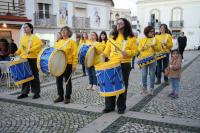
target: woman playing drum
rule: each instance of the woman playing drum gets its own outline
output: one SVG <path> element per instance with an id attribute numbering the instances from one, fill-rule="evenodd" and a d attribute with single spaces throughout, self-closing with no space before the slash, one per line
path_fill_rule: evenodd
<path id="1" fill-rule="evenodd" d="M 137 54 L 136 39 L 133 34 L 130 23 L 127 19 L 123 18 L 121 18 L 117 20 L 117 26 L 112 33 L 108 41 L 107 42 L 106 47 L 103 53 L 105 57 L 109 57 L 110 61 L 117 61 L 121 63 L 121 66 L 123 79 L 125 86 L 125 92 L 121 94 L 119 94 L 119 96 L 117 100 L 118 113 L 121 114 L 125 112 L 126 106 L 126 97 L 127 93 L 129 76 L 131 69 L 131 63 L 132 57 L 136 55 Z M 105 108 L 103 111 L 103 113 L 107 113 L 115 110 L 115 102 L 116 96 L 111 96 L 109 97 L 105 97 Z"/>
<path id="2" fill-rule="evenodd" d="M 156 71 L 157 75 L 157 79 L 156 84 L 160 84 L 161 82 L 161 73 L 165 70 L 169 63 L 169 54 L 171 50 L 171 49 L 173 46 L 171 33 L 168 28 L 166 24 L 161 24 L 160 29 L 160 35 L 157 36 L 157 40 L 158 39 L 160 44 L 162 47 L 161 53 L 164 53 L 166 56 L 163 58 L 157 61 L 157 73 Z M 166 76 L 164 76 L 164 80 L 166 85 L 170 84 L 168 82 L 168 77 Z"/>
<path id="3" fill-rule="evenodd" d="M 54 48 L 57 49 L 63 50 L 65 52 L 67 59 L 67 66 L 65 72 L 60 76 L 56 77 L 56 82 L 58 94 L 58 98 L 54 100 L 55 103 L 64 101 L 65 105 L 66 104 L 70 103 L 70 101 L 72 90 L 72 86 L 71 77 L 72 73 L 76 70 L 76 68 L 78 61 L 77 50 L 77 46 L 76 42 L 69 38 L 72 36 L 72 32 L 70 28 L 68 26 L 64 26 L 66 27 L 61 28 L 62 39 L 60 39 L 56 44 L 55 42 Z M 66 88 L 65 99 L 64 97 L 63 80 L 63 76 L 65 79 L 66 84 Z"/>
<path id="4" fill-rule="evenodd" d="M 141 68 L 142 72 L 142 81 L 143 89 L 142 94 L 147 93 L 147 77 L 148 73 L 150 73 L 150 88 L 148 89 L 148 93 L 149 95 L 153 95 L 154 86 L 155 76 L 155 68 L 156 64 L 155 53 L 160 50 L 160 48 L 157 41 L 154 36 L 155 29 L 151 26 L 148 26 L 144 29 L 144 33 L 146 37 L 142 38 L 139 42 L 138 50 L 139 50 L 140 55 L 138 57 L 138 64 Z M 148 71 L 149 69 L 149 72 Z"/>
<path id="5" fill-rule="evenodd" d="M 42 48 L 42 42 L 37 36 L 33 34 L 33 25 L 29 23 L 25 23 L 23 27 L 24 29 L 25 35 L 21 38 L 20 42 L 20 46 L 18 50 L 16 51 L 14 55 L 20 55 L 22 59 L 27 59 L 31 69 L 34 76 L 34 79 L 28 82 L 22 84 L 22 88 L 21 95 L 20 95 L 16 98 L 20 99 L 23 98 L 28 97 L 28 95 L 30 87 L 31 86 L 32 91 L 34 94 L 33 99 L 36 99 L 40 97 L 40 83 L 38 70 L 36 61 L 37 59 L 37 57 Z"/>

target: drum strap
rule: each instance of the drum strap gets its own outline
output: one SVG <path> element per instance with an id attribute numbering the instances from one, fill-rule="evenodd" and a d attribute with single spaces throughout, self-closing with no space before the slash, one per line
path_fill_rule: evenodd
<path id="1" fill-rule="evenodd" d="M 168 35 L 168 33 L 165 37 L 164 43 L 167 43 Z"/>
<path id="2" fill-rule="evenodd" d="M 122 45 L 122 51 L 124 51 L 126 47 L 126 42 L 128 41 L 124 40 L 122 42 L 123 47 Z"/>
<path id="3" fill-rule="evenodd" d="M 58 49 L 61 49 L 66 46 L 67 46 L 67 45 L 70 40 L 69 38 L 64 44 L 63 46 Z"/>
<path id="4" fill-rule="evenodd" d="M 32 39 L 33 35 L 31 35 L 29 40 L 28 43 L 28 49 L 26 53 L 26 56 L 28 56 L 29 51 L 30 53 L 30 48 L 32 43 Z"/>

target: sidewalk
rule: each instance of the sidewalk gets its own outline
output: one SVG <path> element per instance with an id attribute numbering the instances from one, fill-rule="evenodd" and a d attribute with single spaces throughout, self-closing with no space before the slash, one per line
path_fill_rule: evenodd
<path id="1" fill-rule="evenodd" d="M 104 107 L 104 98 L 99 96 L 98 92 L 94 91 L 89 91 L 85 89 L 88 83 L 88 77 L 81 77 L 73 80 L 73 84 L 72 103 L 66 105 L 62 103 L 54 104 L 53 101 L 57 96 L 57 92 L 55 84 L 46 85 L 46 86 L 42 88 L 40 99 L 32 100 L 32 93 L 28 98 L 20 100 L 16 100 L 16 91 L 9 91 L 0 93 L 0 117 L 0 131 L 7 133 L 14 132 L 68 132 L 92 133 L 99 132 L 116 132 L 120 133 L 133 132 L 194 132 L 200 132 L 200 122 L 199 93 L 200 85 L 198 80 L 200 78 L 198 66 L 200 65 L 200 57 L 196 58 L 199 54 L 198 51 L 185 52 L 185 61 L 183 62 L 183 66 L 187 67 L 182 75 L 182 85 L 180 98 L 176 100 L 170 100 L 167 96 L 170 91 L 170 87 L 162 88 L 155 97 L 150 98 L 140 95 L 140 85 L 141 75 L 138 67 L 131 71 L 129 82 L 127 105 L 127 110 L 124 115 L 120 115 L 115 112 L 107 114 L 102 114 L 101 112 Z M 196 60 L 190 65 L 189 65 L 195 58 Z M 159 88 L 163 86 L 155 86 Z M 143 106 L 138 107 L 139 104 Z"/>

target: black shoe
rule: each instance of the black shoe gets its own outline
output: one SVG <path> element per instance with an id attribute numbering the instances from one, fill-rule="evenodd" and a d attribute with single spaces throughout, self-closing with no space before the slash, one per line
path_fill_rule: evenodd
<path id="1" fill-rule="evenodd" d="M 22 99 L 28 97 L 28 94 L 22 94 L 18 96 L 17 99 Z"/>
<path id="2" fill-rule="evenodd" d="M 158 81 L 154 83 L 157 85 L 162 83 L 160 82 L 162 81 Z"/>
<path id="3" fill-rule="evenodd" d="M 64 104 L 69 104 L 70 103 L 70 99 L 66 98 L 65 97 Z"/>
<path id="4" fill-rule="evenodd" d="M 125 112 L 125 110 L 118 110 L 118 114 L 124 114 Z"/>
<path id="5" fill-rule="evenodd" d="M 107 108 L 103 109 L 102 113 L 108 113 L 114 111 L 114 109 L 105 109 Z"/>
<path id="6" fill-rule="evenodd" d="M 64 101 L 64 97 L 60 96 L 58 98 L 54 100 L 54 103 L 56 103 Z"/>
<path id="7" fill-rule="evenodd" d="M 163 83 L 168 86 L 170 84 L 168 83 L 170 82 L 166 81 Z"/>
<path id="8" fill-rule="evenodd" d="M 40 95 L 38 94 L 34 94 L 34 97 L 33 95 L 32 99 L 36 99 L 40 98 Z"/>

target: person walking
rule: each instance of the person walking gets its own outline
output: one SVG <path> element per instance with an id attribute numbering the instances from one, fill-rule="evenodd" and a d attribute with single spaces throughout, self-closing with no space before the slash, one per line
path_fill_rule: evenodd
<path id="1" fill-rule="evenodd" d="M 182 59 L 184 59 L 183 54 L 184 51 L 186 46 L 187 46 L 187 38 L 184 34 L 184 32 L 181 32 L 180 36 L 178 38 L 178 49 L 180 52 Z"/>

